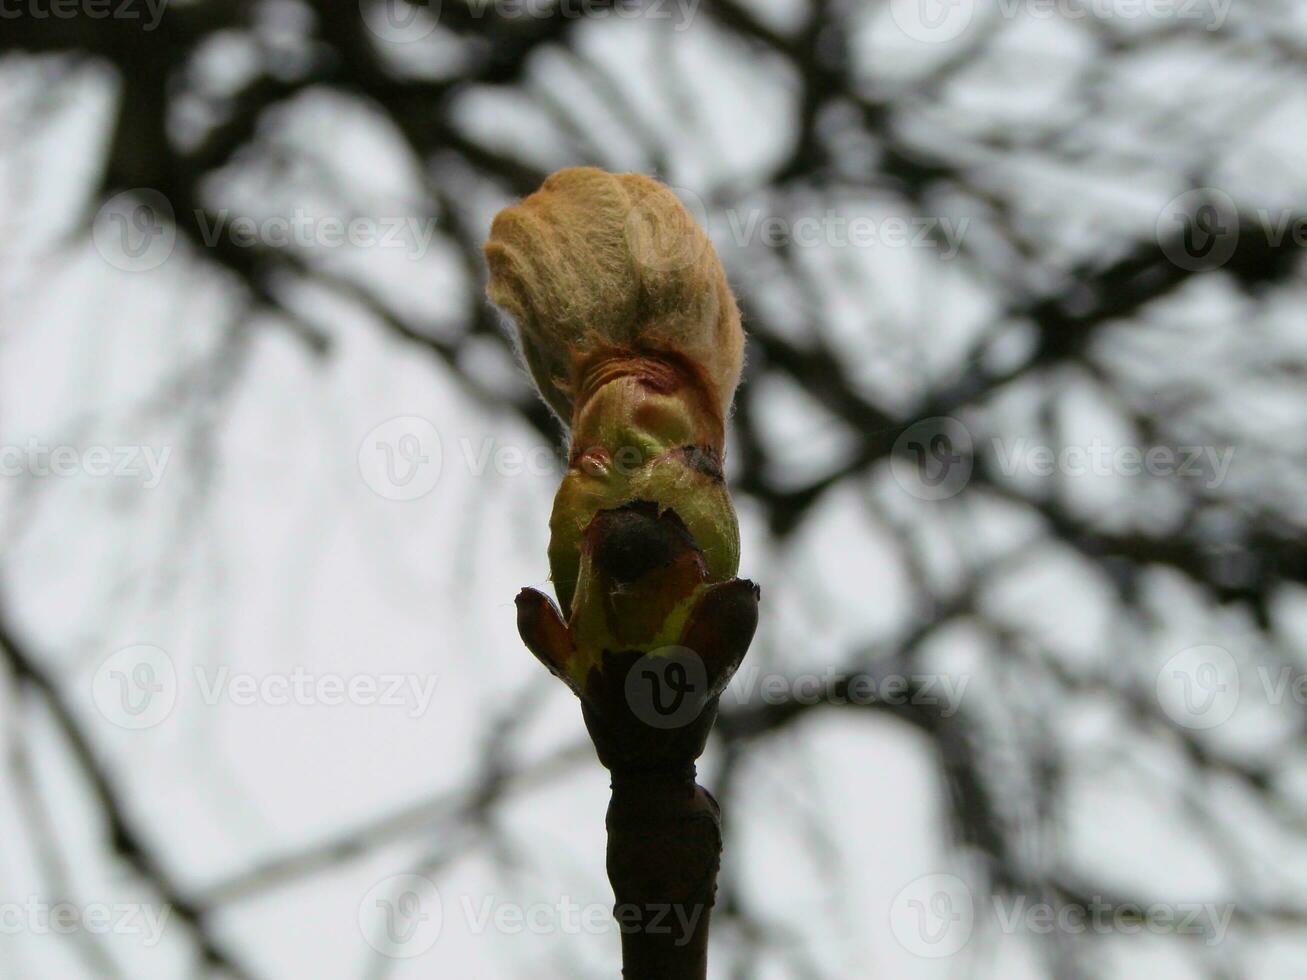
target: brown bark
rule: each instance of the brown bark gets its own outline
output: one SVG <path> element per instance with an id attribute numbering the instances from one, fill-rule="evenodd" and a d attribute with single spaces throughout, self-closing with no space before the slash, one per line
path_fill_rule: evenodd
<path id="1" fill-rule="evenodd" d="M 607 868 L 615 897 L 614 914 L 622 933 L 623 977 L 627 980 L 656 980 L 706 978 L 709 927 L 722 846 L 719 812 L 715 798 L 695 783 L 693 766 L 688 772 L 613 774 L 612 795 L 606 822 L 608 833 Z"/>

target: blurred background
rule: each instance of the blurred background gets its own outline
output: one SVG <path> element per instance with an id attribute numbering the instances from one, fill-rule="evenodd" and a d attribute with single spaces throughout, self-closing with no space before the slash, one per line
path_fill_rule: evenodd
<path id="1" fill-rule="evenodd" d="M 573 699 L 520 645 L 511 600 L 524 585 L 547 588 L 547 515 L 561 472 L 562 433 L 517 366 L 506 326 L 484 300 L 481 250 L 492 216 L 559 167 L 586 164 L 658 175 L 710 231 L 740 301 L 750 342 L 726 460 L 744 533 L 741 573 L 762 583 L 762 623 L 700 768 L 727 822 L 710 970 L 718 978 L 1307 978 L 1307 539 L 1304 287 L 1307 10 L 1291 0 L 443 0 L 5 0 L 0 12 L 0 969 L 3 978 L 616 977 L 620 951 L 603 864 L 606 787 Z"/>

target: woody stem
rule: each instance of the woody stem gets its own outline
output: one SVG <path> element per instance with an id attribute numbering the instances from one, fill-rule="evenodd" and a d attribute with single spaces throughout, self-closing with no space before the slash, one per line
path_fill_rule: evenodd
<path id="1" fill-rule="evenodd" d="M 622 934 L 624 980 L 705 980 L 709 926 L 722 847 L 719 807 L 711 795 L 696 783 L 694 765 L 674 772 L 612 772 L 612 796 L 606 822 L 608 832 L 607 869 L 615 897 L 614 915 Z"/>

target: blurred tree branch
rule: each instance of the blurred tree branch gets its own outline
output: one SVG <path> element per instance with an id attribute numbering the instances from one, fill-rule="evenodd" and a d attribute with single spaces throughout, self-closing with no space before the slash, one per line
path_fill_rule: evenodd
<path id="1" fill-rule="evenodd" d="M 749 373 L 734 420 L 733 483 L 783 548 L 811 527 L 842 490 L 877 500 L 900 440 L 922 419 L 948 415 L 992 435 L 990 416 L 1015 394 L 1033 393 L 1047 408 L 1073 380 L 1091 382 L 1123 403 L 1141 439 L 1232 445 L 1251 438 L 1256 419 L 1223 419 L 1210 389 L 1182 403 L 1120 373 L 1111 356 L 1174 316 L 1195 316 L 1195 293 L 1220 286 L 1255 318 L 1279 301 L 1301 308 L 1303 253 L 1294 240 L 1269 241 L 1251 203 L 1240 202 L 1238 244 L 1219 271 L 1189 270 L 1171 261 L 1178 242 L 1139 226 L 1103 236 L 1088 258 L 1064 252 L 1035 209 L 1027 173 L 1040 166 L 1078 176 L 1088 199 L 1102 170 L 1124 185 L 1183 173 L 1192 187 L 1220 179 L 1209 152 L 1190 152 L 1193 132 L 1113 143 L 1097 123 L 1132 109 L 1127 72 L 1161 51 L 1187 62 L 1193 46 L 1233 63 L 1259 59 L 1297 76 L 1305 47 L 1266 18 L 1259 42 L 1236 22 L 1214 32 L 1179 23 L 1132 35 L 1091 19 L 1081 21 L 1097 54 L 1067 89 L 1063 107 L 1040 117 L 971 118 L 957 91 L 981 84 L 996 60 L 1019 66 L 996 21 L 911 78 L 881 77 L 854 46 L 857 4 L 819 1 L 788 30 L 738 0 L 704 0 L 703 11 L 724 45 L 774 61 L 794 101 L 793 118 L 750 121 L 786 129 L 784 153 L 736 185 L 699 188 L 712 211 L 751 206 L 778 215 L 803 194 L 837 209 L 850 191 L 889 200 L 906 213 L 933 216 L 958 201 L 980 230 L 964 242 L 955 267 L 990 300 L 989 315 L 962 352 L 914 378 L 910 395 L 874 382 L 840 339 L 807 255 L 725 253 L 750 332 Z M 115 19 L 6 19 L 0 53 L 78 68 L 107 65 L 117 80 L 116 114 L 87 216 L 118 190 L 152 188 L 167 197 L 188 250 L 269 321 L 293 332 L 316 358 L 332 357 L 332 330 L 295 309 L 287 285 L 312 282 L 368 311 L 385 334 L 448 366 L 481 404 L 503 404 L 553 445 L 561 435 L 548 411 L 524 386 L 505 399 L 466 369 L 474 344 L 508 342 L 481 296 L 479 197 L 498 203 L 536 188 L 547 170 L 534 148 L 491 145 L 459 113 L 469 92 L 513 93 L 547 104 L 577 162 L 599 140 L 583 114 L 539 79 L 540 61 L 561 53 L 631 133 L 648 169 L 667 167 L 677 149 L 646 106 L 610 79 L 580 35 L 595 25 L 564 15 L 511 19 L 445 0 L 439 26 L 463 54 L 463 69 L 435 78 L 402 68 L 365 26 L 356 4 L 200 0 L 170 7 L 154 32 Z M 205 234 L 223 207 L 222 178 L 269 153 L 269 133 L 304 97 L 325 91 L 365 107 L 397 134 L 422 180 L 444 241 L 460 256 L 462 315 L 453 324 L 401 310 L 378 285 L 331 267 L 308 249 L 239 246 Z M 1156 523 L 1146 503 L 1096 510 L 1058 488 L 1033 488 L 1008 476 L 984 440 L 976 440 L 965 506 L 1013 510 L 1036 527 L 1022 554 L 1069 554 L 1114 590 L 1119 619 L 1146 630 L 1145 586 L 1159 572 L 1177 575 L 1221 609 L 1248 613 L 1263 637 L 1276 638 L 1276 601 L 1307 582 L 1307 538 L 1292 485 L 1278 495 L 1170 481 L 1164 488 L 1182 519 Z M 527 772 L 507 772 L 489 751 L 467 792 L 439 797 L 240 873 L 195 893 L 175 881 L 141 833 L 70 704 L 61 681 L 4 621 L 0 645 L 20 691 L 54 717 L 85 781 L 102 805 L 111 848 L 177 910 L 205 963 L 232 976 L 251 976 L 212 928 L 211 911 L 432 827 L 474 825 L 516 785 L 558 774 L 580 756 L 569 750 Z M 1066 700 L 1089 694 L 1111 698 L 1138 737 L 1155 733 L 1191 765 L 1202 785 L 1232 780 L 1301 837 L 1307 817 L 1279 784 L 1289 761 L 1278 755 L 1243 758 L 1174 723 L 1128 675 L 1070 668 L 1048 644 L 1022 648 L 1023 632 L 998 623 L 988 593 L 1021 563 L 976 561 L 948 588 L 928 569 L 912 570 L 925 618 L 895 636 L 872 638 L 843 664 L 848 673 L 905 669 L 949 628 L 976 623 L 1005 653 L 993 667 L 1051 684 Z M 1029 864 L 987 748 L 988 721 L 969 710 L 947 717 L 923 705 L 815 705 L 790 701 L 723 707 L 718 734 L 728 771 L 769 738 L 839 706 L 892 718 L 930 745 L 950 805 L 954 842 L 983 854 L 995 889 L 1073 900 L 1114 891 L 1114 885 Z M 831 468 L 792 478 L 768 430 L 770 381 L 788 383 L 854 438 L 852 449 Z M 206 93 L 196 80 L 195 63 L 215 37 L 252 39 L 265 60 L 229 93 Z M 289 68 L 267 43 L 261 18 L 292 8 L 306 12 L 301 63 Z M 1031 735 L 1024 763 L 1051 801 L 1073 763 Z M 857 332 L 874 335 L 882 303 L 875 284 L 856 268 L 850 277 Z M 1249 896 L 1242 919 L 1250 929 L 1302 924 L 1301 910 Z M 193 142 L 177 138 L 175 114 L 184 96 L 202 96 L 215 119 Z M 727 881 L 719 913 L 766 947 L 744 899 Z M 1252 464 L 1303 464 L 1302 450 L 1269 436 Z M 994 356 L 1007 330 L 1026 330 L 1029 342 L 1015 355 Z M 803 301 L 779 306 L 768 292 L 772 272 Z M 1264 367 L 1230 364 L 1230 378 L 1252 390 Z M 940 525 L 972 519 L 961 502 L 939 503 Z M 1280 369 L 1302 385 L 1303 354 L 1286 348 Z M 651 103 L 673 80 L 641 79 Z M 1176 376 L 1186 349 L 1182 338 L 1170 346 Z M 927 289 L 942 288 L 943 272 L 929 268 Z M 1056 805 L 1044 800 L 1046 820 L 1057 834 Z M 918 309 L 914 326 L 924 329 L 935 311 Z M 974 558 L 980 546 L 965 538 L 957 550 Z M 1281 350 L 1248 351 L 1273 363 Z M 1071 977 L 1063 951 L 1048 954 Z M 1158 116 L 1177 115 L 1159 95 Z"/>

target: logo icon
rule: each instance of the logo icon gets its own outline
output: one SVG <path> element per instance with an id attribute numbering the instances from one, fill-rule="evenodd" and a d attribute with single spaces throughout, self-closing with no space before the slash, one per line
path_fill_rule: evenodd
<path id="1" fill-rule="evenodd" d="M 975 0 L 891 0 L 889 7 L 891 17 L 900 31 L 913 40 L 930 44 L 946 43 L 960 37 L 972 23 L 975 11 Z"/>
<path id="2" fill-rule="evenodd" d="M 625 222 L 625 236 L 634 260 L 647 270 L 665 273 L 687 268 L 698 261 L 708 246 L 707 232 L 708 218 L 707 209 L 702 199 L 693 191 L 683 187 L 670 186 L 665 189 L 676 195 L 686 211 L 670 210 L 658 202 L 665 200 L 658 192 L 648 194 L 631 208 Z"/>
<path id="3" fill-rule="evenodd" d="M 436 486 L 441 473 L 442 451 L 439 433 L 429 420 L 414 416 L 405 416 L 392 419 L 374 428 L 364 438 L 358 450 L 358 465 L 364 482 L 377 494 L 387 499 L 401 501 L 414 500 L 426 495 Z"/>
<path id="4" fill-rule="evenodd" d="M 1237 663 L 1229 651 L 1214 645 L 1198 645 L 1181 651 L 1167 661 L 1158 674 L 1156 685 L 1158 703 L 1169 717 L 1182 727 L 1198 730 L 1214 728 L 1228 721 L 1236 711 L 1240 697 L 1240 677 Z"/>
<path id="5" fill-rule="evenodd" d="M 1172 199 L 1159 216 L 1156 228 L 1157 241 L 1167 259 L 1180 268 L 1193 272 L 1207 271 L 1224 266 L 1232 257 L 1240 238 L 1240 224 L 1237 206 L 1229 194 L 1215 188 L 1205 187 L 1189 191 Z"/>
<path id="6" fill-rule="evenodd" d="M 437 26 L 441 10 L 441 0 L 359 0 L 359 9 L 365 27 L 381 41 L 390 44 L 406 44 L 418 41 L 432 34 Z"/>
<path id="7" fill-rule="evenodd" d="M 438 940 L 443 922 L 441 900 L 435 884 L 425 877 L 411 873 L 390 876 L 374 885 L 363 898 L 358 911 L 359 926 L 367 944 L 381 955 L 397 959 L 413 958 L 429 950 Z"/>
<path id="8" fill-rule="evenodd" d="M 708 679 L 705 663 L 693 650 L 679 646 L 668 646 L 648 653 L 633 663 L 625 678 L 625 697 L 635 716 L 651 727 L 667 730 L 683 727 L 698 718 L 708 698 Z"/>
<path id="9" fill-rule="evenodd" d="M 890 461 L 892 475 L 901 488 L 918 499 L 934 501 L 951 498 L 961 492 L 969 483 L 974 467 L 974 444 L 969 430 L 959 421 L 950 417 L 934 417 L 917 422 L 906 429 L 895 442 Z"/>
<path id="10" fill-rule="evenodd" d="M 178 689 L 177 674 L 171 657 L 158 646 L 139 644 L 123 648 L 106 657 L 97 669 L 92 681 L 92 698 L 99 711 L 108 721 L 122 728 L 139 730 L 153 727 L 167 718 L 176 704 Z"/>
<path id="11" fill-rule="evenodd" d="M 100 256 L 112 266 L 123 271 L 135 272 L 148 271 L 158 267 L 172 254 L 176 243 L 175 213 L 168 199 L 160 192 L 146 187 L 117 193 L 104 202 L 96 213 L 92 227 L 92 241 Z"/>
<path id="12" fill-rule="evenodd" d="M 974 899 L 970 889 L 962 879 L 952 874 L 931 874 L 919 878 L 910 883 L 895 896 L 890 908 L 890 927 L 897 940 L 908 952 L 923 958 L 942 958 L 954 955 L 968 943 L 974 928 L 975 912 Z"/>

